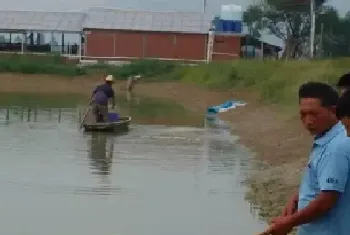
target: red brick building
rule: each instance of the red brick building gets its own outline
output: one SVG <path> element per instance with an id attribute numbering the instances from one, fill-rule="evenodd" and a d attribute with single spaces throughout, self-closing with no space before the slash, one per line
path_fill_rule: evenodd
<path id="1" fill-rule="evenodd" d="M 101 10 L 88 11 L 83 28 L 85 38 L 83 58 L 97 59 L 124 60 L 140 58 L 148 59 L 153 58 L 169 60 L 202 61 L 206 60 L 208 47 L 208 33 L 211 26 L 211 18 L 201 13 L 195 12 L 157 12 L 141 11 L 119 10 Z M 216 36 L 214 46 L 213 60 L 239 58 L 241 49 L 240 42 L 240 35 L 231 35 L 227 36 Z"/>
<path id="2" fill-rule="evenodd" d="M 0 31 L 9 33 L 11 39 L 11 34 L 20 34 L 23 42 L 10 42 L 0 44 L 0 51 L 9 51 L 25 53 L 30 52 L 60 52 L 63 56 L 77 60 L 111 60 L 116 61 L 138 59 L 151 59 L 176 60 L 194 62 L 207 61 L 209 33 L 213 17 L 199 12 L 159 12 L 95 8 L 85 12 L 52 12 L 30 11 L 0 11 Z M 244 56 L 244 47 L 247 43 L 247 36 L 239 34 L 215 34 L 212 50 L 212 60 L 231 60 Z M 48 43 L 39 45 L 28 42 L 28 36 L 34 33 L 51 33 L 61 34 L 61 45 L 54 45 L 53 39 Z M 77 34 L 78 42 L 68 45 L 64 43 L 67 34 Z M 262 43 L 255 40 L 254 47 L 261 47 Z"/>
<path id="3" fill-rule="evenodd" d="M 84 56 L 98 59 L 106 57 L 113 59 L 153 58 L 162 59 L 197 60 L 205 60 L 206 56 L 206 44 L 207 39 L 206 35 L 200 34 L 186 34 L 167 32 L 153 32 L 149 31 L 143 32 L 139 31 L 90 29 L 85 32 L 85 39 Z"/>

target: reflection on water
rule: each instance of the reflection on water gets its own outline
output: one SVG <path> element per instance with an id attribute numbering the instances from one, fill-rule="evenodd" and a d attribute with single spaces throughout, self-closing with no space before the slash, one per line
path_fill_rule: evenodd
<path id="1" fill-rule="evenodd" d="M 22 122 L 53 122 L 61 123 L 62 116 L 64 116 L 67 120 L 74 121 L 81 119 L 81 114 L 80 109 L 72 108 L 45 108 L 47 109 L 28 107 L 8 107 L 0 109 L 0 123 L 6 123 L 6 124 Z"/>
<path id="2" fill-rule="evenodd" d="M 107 135 L 102 133 L 91 133 L 91 137 L 89 139 L 89 157 L 91 160 L 91 167 L 96 170 L 92 172 L 92 173 L 103 176 L 105 176 L 109 174 L 111 169 L 112 164 L 113 152 L 114 143 L 111 141 L 111 142 L 107 144 Z"/>
<path id="3" fill-rule="evenodd" d="M 2 144 L 0 159 L 0 185 L 2 192 L 2 201 L 0 227 L 1 234 L 21 235 L 48 234 L 52 235 L 71 234 L 91 235 L 102 234 L 138 235 L 143 234 L 161 235 L 166 234 L 172 235 L 185 234 L 194 235 L 233 234 L 237 231 L 243 234 L 251 234 L 261 231 L 263 227 L 250 211 L 250 205 L 243 199 L 245 190 L 240 183 L 249 168 L 249 159 L 244 149 L 235 142 L 228 129 L 222 126 L 208 125 L 204 128 L 200 127 L 174 127 L 162 125 L 147 125 L 134 123 L 130 132 L 121 136 L 108 135 L 100 133 L 83 133 L 78 130 L 79 112 L 74 108 L 38 109 L 30 111 L 26 108 L 13 107 L 0 109 L 0 123 L 8 123 L 0 126 L 0 140 Z"/>

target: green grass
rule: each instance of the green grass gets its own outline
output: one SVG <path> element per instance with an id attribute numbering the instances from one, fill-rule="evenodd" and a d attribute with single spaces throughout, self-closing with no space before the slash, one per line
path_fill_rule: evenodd
<path id="1" fill-rule="evenodd" d="M 259 92 L 262 101 L 271 103 L 280 104 L 285 107 L 296 104 L 296 95 L 298 88 L 302 83 L 312 80 L 322 81 L 334 84 L 341 74 L 348 72 L 350 65 L 350 58 L 346 58 L 333 60 L 315 60 L 311 61 L 305 60 L 280 61 L 270 60 L 246 60 L 242 59 L 228 62 L 215 62 L 208 64 L 200 64 L 197 66 L 183 66 L 178 63 L 154 60 L 137 60 L 125 65 L 119 66 L 114 66 L 101 63 L 80 68 L 68 63 L 62 58 L 57 55 L 38 56 L 32 55 L 0 54 L 0 72 L 10 72 L 30 74 L 51 74 L 68 76 L 75 76 L 98 73 L 106 73 L 113 74 L 118 80 L 125 80 L 128 76 L 133 75 L 140 74 L 144 76 L 143 81 L 170 81 L 179 80 L 196 84 L 208 88 L 216 89 L 241 88 L 247 88 Z"/>
<path id="2" fill-rule="evenodd" d="M 83 67 L 77 67 L 74 63 L 70 63 L 64 58 L 56 54 L 42 55 L 24 54 L 26 55 L 18 54 L 8 54 L 0 54 L 0 72 L 6 72 L 28 74 L 47 74 L 69 76 L 67 77 L 99 73 L 104 73 L 113 74 L 117 79 L 126 80 L 128 76 L 140 74 L 152 80 L 164 80 L 177 78 L 180 76 L 168 76 L 181 66 L 178 63 L 154 60 L 138 60 L 131 63 L 120 66 L 115 66 L 102 63 Z"/>
<path id="3" fill-rule="evenodd" d="M 89 73 L 101 72 L 110 74 L 114 75 L 117 79 L 122 80 L 126 80 L 130 76 L 139 74 L 148 79 L 145 81 L 157 81 L 161 80 L 163 81 L 168 80 L 166 81 L 177 79 L 181 77 L 172 75 L 174 72 L 177 76 L 176 72 L 180 71 L 179 68 L 182 67 L 180 64 L 172 62 L 156 60 L 136 60 L 128 64 L 123 65 L 119 66 L 115 66 L 101 63 L 100 64 L 92 65 L 85 67 L 85 70 Z"/>
<path id="4" fill-rule="evenodd" d="M 238 60 L 232 62 L 205 64 L 191 68 L 187 68 L 182 80 L 187 82 L 191 82 L 209 88 L 221 89 L 234 88 L 247 88 L 259 92 L 262 101 L 287 106 L 296 105 L 297 92 L 300 85 L 307 81 L 321 81 L 334 85 L 339 77 L 344 73 L 349 72 L 350 68 L 350 59 L 344 59 L 333 60 L 318 60 L 310 61 L 304 60 L 282 61 Z"/>
<path id="5" fill-rule="evenodd" d="M 83 75 L 87 73 L 84 69 L 77 67 L 73 64 L 69 64 L 65 63 L 64 59 L 59 56 L 53 55 L 41 56 L 31 55 L 9 54 L 2 54 L 0 57 L 0 72 L 7 72 L 29 74 L 51 74 L 67 76 Z"/>
<path id="6" fill-rule="evenodd" d="M 0 108 L 15 106 L 29 107 L 34 108 L 74 108 L 78 104 L 86 102 L 86 97 L 81 95 L 68 93 L 66 94 L 49 94 L 51 93 L 45 94 L 36 93 L 16 92 L 0 92 Z"/>

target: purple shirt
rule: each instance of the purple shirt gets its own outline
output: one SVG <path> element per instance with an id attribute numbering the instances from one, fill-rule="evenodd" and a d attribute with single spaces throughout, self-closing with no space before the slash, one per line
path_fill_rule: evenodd
<path id="1" fill-rule="evenodd" d="M 102 85 L 97 86 L 93 92 L 93 102 L 100 105 L 107 105 L 108 103 L 108 99 L 113 98 L 114 98 L 114 91 L 112 87 L 110 85 L 106 84 L 102 84 Z"/>

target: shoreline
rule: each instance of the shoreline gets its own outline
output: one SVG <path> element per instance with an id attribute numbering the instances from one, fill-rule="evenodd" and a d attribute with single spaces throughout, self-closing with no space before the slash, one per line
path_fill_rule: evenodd
<path id="1" fill-rule="evenodd" d="M 219 104 L 231 98 L 242 100 L 248 103 L 247 105 L 218 115 L 219 117 L 231 124 L 233 133 L 240 137 L 239 142 L 255 154 L 254 158 L 266 166 L 261 169 L 256 169 L 244 183 L 248 186 L 249 190 L 246 195 L 246 199 L 258 210 L 261 219 L 268 222 L 273 217 L 279 216 L 285 204 L 291 195 L 299 186 L 301 174 L 307 161 L 310 146 L 312 139 L 308 132 L 304 130 L 301 123 L 297 117 L 296 109 L 292 117 L 282 114 L 280 110 L 272 105 L 265 104 L 261 104 L 258 97 L 250 91 L 220 91 L 218 92 L 206 90 L 193 85 L 180 83 L 164 84 L 144 84 L 149 87 L 140 86 L 136 88 L 136 93 L 144 95 L 149 95 L 158 98 L 170 98 L 175 101 L 194 111 L 200 112 L 204 112 L 208 106 Z M 150 92 L 158 86 L 161 86 L 161 92 L 156 94 Z M 192 98 L 187 98 L 180 95 L 180 93 L 187 94 L 193 94 Z"/>
<path id="2" fill-rule="evenodd" d="M 253 152 L 257 160 L 265 163 L 265 167 L 252 173 L 245 183 L 250 189 L 245 198 L 258 209 L 261 220 L 269 221 L 271 217 L 278 216 L 291 193 L 298 186 L 301 172 L 306 162 L 310 146 L 311 136 L 304 130 L 295 115 L 291 118 L 281 114 L 273 105 L 262 104 L 257 94 L 248 90 L 211 91 L 192 84 L 180 82 L 157 82 L 147 83 L 139 82 L 135 88 L 135 95 L 147 96 L 151 98 L 159 98 L 175 102 L 194 112 L 205 112 L 208 106 L 216 105 L 233 98 L 245 101 L 247 105 L 218 115 L 232 125 L 232 132 L 240 137 L 239 142 Z M 2 74 L 0 78 L 1 85 L 0 92 L 78 93 L 89 96 L 93 87 L 102 81 L 104 77 L 94 76 L 74 77 L 70 78 L 46 75 Z M 117 93 L 126 93 L 125 82 L 117 81 L 114 87 Z"/>

